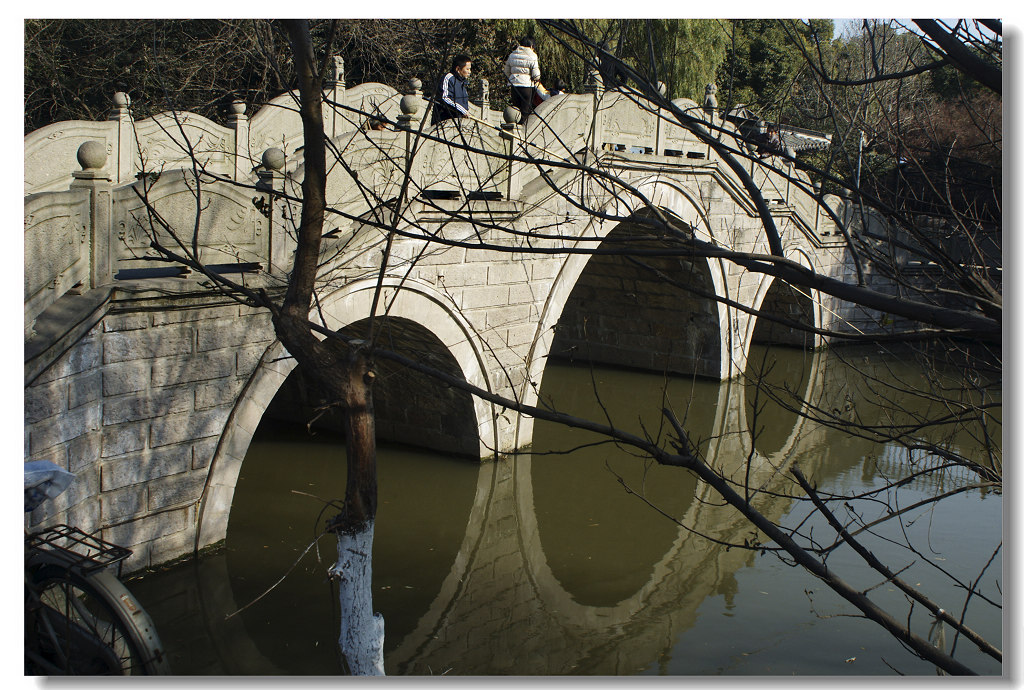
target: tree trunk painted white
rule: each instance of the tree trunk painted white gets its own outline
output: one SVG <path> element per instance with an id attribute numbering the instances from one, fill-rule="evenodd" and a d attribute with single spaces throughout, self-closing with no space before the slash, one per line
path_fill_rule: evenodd
<path id="1" fill-rule="evenodd" d="M 372 593 L 372 553 L 374 521 L 370 519 L 364 529 L 353 534 L 338 532 L 338 559 L 331 571 L 338 577 L 341 620 L 339 645 L 353 675 L 385 675 L 383 664 L 384 619 L 381 615 L 373 612 Z"/>

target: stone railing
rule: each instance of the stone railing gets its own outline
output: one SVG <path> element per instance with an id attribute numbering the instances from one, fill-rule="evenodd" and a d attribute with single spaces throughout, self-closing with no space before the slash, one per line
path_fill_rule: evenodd
<path id="1" fill-rule="evenodd" d="M 72 162 L 79 147 L 87 141 L 99 142 L 108 157 L 101 172 L 117 184 L 131 183 L 139 173 L 191 167 L 193 157 L 211 172 L 236 180 L 250 179 L 263 151 L 274 146 L 291 155 L 302 145 L 302 129 L 293 94 L 287 93 L 272 99 L 250 118 L 244 102 L 236 100 L 231 105 L 226 125 L 221 125 L 195 113 L 169 112 L 139 121 L 133 120 L 128 94 L 114 93 L 113 106 L 105 122 L 68 121 L 46 126 L 25 136 L 25 194 L 67 190 L 72 180 Z M 332 78 L 325 86 L 324 120 L 328 137 L 360 127 L 365 117 L 351 110 L 379 113 L 390 118 L 397 116 L 400 94 L 392 87 L 377 83 L 364 83 L 349 89 L 345 88 L 343 60 L 338 56 Z"/>
<path id="2" fill-rule="evenodd" d="M 25 328 L 28 335 L 35 317 L 64 294 L 109 284 L 118 279 L 183 274 L 183 269 L 165 262 L 151 245 L 154 238 L 169 248 L 176 245 L 168 227 L 188 235 L 178 238 L 190 245 L 198 208 L 202 209 L 196 242 L 202 262 L 232 270 L 262 270 L 282 277 L 290 264 L 295 210 L 281 195 L 300 196 L 302 128 L 289 93 L 267 104 L 250 120 L 239 102 L 225 127 L 194 114 L 167 113 L 136 123 L 131 120 L 126 98 L 119 97 L 107 123 L 63 123 L 26 136 L 26 185 L 44 190 L 25 197 Z M 329 216 L 327 233 L 352 231 L 363 215 L 398 195 L 408 169 L 411 178 L 406 197 L 512 203 L 523 198 L 525 186 L 541 174 L 536 165 L 507 157 L 574 160 L 583 152 L 667 172 L 707 177 L 709 199 L 720 198 L 725 186 L 737 197 L 744 195 L 736 177 L 695 134 L 640 105 L 625 91 L 602 91 L 598 83 L 588 93 L 558 95 L 541 104 L 524 128 L 515 109 L 491 111 L 487 81 L 469 107 L 472 118 L 432 127 L 422 121 L 430 115 L 420 80 L 411 80 L 402 93 L 382 84 L 365 84 L 345 90 L 340 58 L 334 80 L 326 90 L 325 127 L 347 166 L 332 166 L 327 183 L 327 205 L 344 213 Z M 810 234 L 830 235 L 812 196 L 789 183 L 783 175 L 758 169 L 755 177 L 771 203 L 798 216 Z M 730 126 L 713 113 L 684 98 L 674 104 L 717 125 Z M 378 113 L 397 126 L 381 131 L 365 130 L 367 113 Z M 220 183 L 196 185 L 197 168 L 214 175 Z M 76 142 L 79 171 L 65 173 L 74 159 L 66 150 Z"/>

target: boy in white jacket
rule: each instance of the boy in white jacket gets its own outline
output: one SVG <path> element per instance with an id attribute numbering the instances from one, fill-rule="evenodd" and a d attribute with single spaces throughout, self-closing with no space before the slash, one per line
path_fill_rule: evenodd
<path id="1" fill-rule="evenodd" d="M 504 66 L 504 72 L 510 85 L 512 105 L 521 111 L 523 123 L 532 112 L 534 96 L 534 84 L 540 81 L 540 72 L 537 56 L 533 49 L 534 44 L 532 38 L 524 37 L 518 41 L 519 45 L 508 57 Z"/>

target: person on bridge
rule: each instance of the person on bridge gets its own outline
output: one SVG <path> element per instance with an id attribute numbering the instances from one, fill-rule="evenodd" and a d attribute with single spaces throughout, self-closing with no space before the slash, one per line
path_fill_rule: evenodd
<path id="1" fill-rule="evenodd" d="M 761 159 L 771 156 L 781 155 L 785 153 L 779 127 L 777 124 L 772 123 L 768 125 L 766 134 L 764 135 L 762 144 L 758 146 L 758 154 Z"/>
<path id="2" fill-rule="evenodd" d="M 445 75 L 439 84 L 433 111 L 432 124 L 437 124 L 445 120 L 469 117 L 469 97 L 466 82 L 471 73 L 472 63 L 470 56 L 459 54 L 453 60 L 451 70 Z"/>
<path id="3" fill-rule="evenodd" d="M 519 109 L 522 115 L 523 124 L 534 109 L 535 84 L 539 82 L 541 75 L 537 56 L 533 49 L 534 43 L 530 37 L 523 37 L 518 42 L 518 46 L 508 57 L 504 66 L 504 73 L 508 80 L 511 92 L 511 101 L 513 106 Z"/>

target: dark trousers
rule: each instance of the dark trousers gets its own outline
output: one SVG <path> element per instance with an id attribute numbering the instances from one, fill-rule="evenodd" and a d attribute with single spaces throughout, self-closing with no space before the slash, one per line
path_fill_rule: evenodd
<path id="1" fill-rule="evenodd" d="M 534 87 L 530 86 L 526 87 L 514 86 L 510 85 L 511 91 L 511 101 L 513 106 L 519 109 L 522 115 L 522 122 L 525 122 L 526 118 L 531 114 L 533 109 Z"/>

